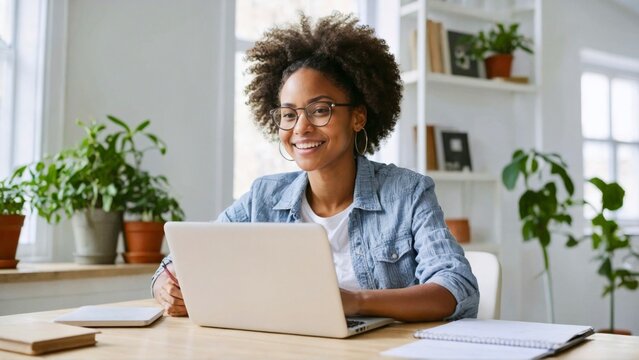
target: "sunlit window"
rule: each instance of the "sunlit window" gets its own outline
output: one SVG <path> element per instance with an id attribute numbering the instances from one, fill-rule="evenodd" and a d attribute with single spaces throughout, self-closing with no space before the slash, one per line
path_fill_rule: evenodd
<path id="1" fill-rule="evenodd" d="M 284 159 L 278 151 L 278 143 L 269 142 L 253 122 L 252 117 L 246 104 L 246 97 L 244 93 L 244 87 L 250 80 L 245 72 L 247 65 L 243 60 L 244 52 L 268 29 L 276 25 L 298 21 L 300 11 L 314 18 L 329 15 L 336 10 L 345 13 L 357 13 L 357 0 L 326 0 L 322 1 L 300 0 L 236 0 L 236 29 L 235 98 L 234 163 L 234 198 L 237 198 L 249 190 L 251 184 L 257 177 L 269 174 L 299 170 L 295 164 Z"/>
<path id="2" fill-rule="evenodd" d="M 639 225 L 639 78 L 623 77 L 603 72 L 586 72 L 581 75 L 581 112 L 583 143 L 584 175 L 586 179 L 597 176 L 606 181 L 617 181 L 626 191 L 624 206 L 616 215 L 619 220 Z M 601 206 L 599 191 L 586 182 L 584 189 L 584 198 L 597 207 Z M 583 215 L 590 219 L 594 213 L 586 206 Z"/>

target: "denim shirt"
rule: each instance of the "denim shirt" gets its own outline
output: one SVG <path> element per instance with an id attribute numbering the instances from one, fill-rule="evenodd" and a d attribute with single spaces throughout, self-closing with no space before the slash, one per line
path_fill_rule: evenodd
<path id="1" fill-rule="evenodd" d="M 456 309 L 448 320 L 477 316 L 479 301 L 478 285 L 462 249 L 454 239 L 444 222 L 443 213 L 434 193 L 434 183 L 431 178 L 391 165 L 380 164 L 359 156 L 357 160 L 357 170 L 353 201 L 353 208 L 348 221 L 349 243 L 355 275 L 362 289 L 382 289 L 403 288 L 418 284 L 431 283 L 439 284 L 451 292 L 457 301 Z M 217 220 L 221 222 L 302 222 L 301 205 L 308 183 L 307 172 L 294 172 L 261 177 L 254 182 L 250 190 L 219 215 Z M 154 276 L 153 282 L 161 270 L 161 266 Z"/>

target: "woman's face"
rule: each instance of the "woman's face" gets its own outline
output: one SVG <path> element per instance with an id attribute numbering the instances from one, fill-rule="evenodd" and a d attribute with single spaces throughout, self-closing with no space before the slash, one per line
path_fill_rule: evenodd
<path id="1" fill-rule="evenodd" d="M 292 131 L 279 130 L 279 137 L 286 150 L 293 158 L 301 169 L 308 172 L 336 167 L 352 165 L 353 161 L 354 135 L 364 127 L 366 120 L 365 114 L 360 107 L 336 106 L 332 108 L 332 115 L 327 125 L 322 127 L 316 127 L 312 125 L 303 110 L 298 110 L 299 118 Z M 311 69 L 302 68 L 291 75 L 282 87 L 280 94 L 280 105 L 295 108 L 305 108 L 308 104 L 318 101 L 325 101 L 333 103 L 348 103 L 349 100 L 346 93 L 335 85 L 318 71 Z"/>

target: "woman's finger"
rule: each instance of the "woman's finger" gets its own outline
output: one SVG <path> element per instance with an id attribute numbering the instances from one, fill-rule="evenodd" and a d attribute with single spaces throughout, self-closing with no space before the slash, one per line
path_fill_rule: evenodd
<path id="1" fill-rule="evenodd" d="M 172 296 L 167 289 L 163 287 L 161 290 L 160 295 L 164 304 L 184 306 L 185 304 L 183 300 L 179 298 Z"/>

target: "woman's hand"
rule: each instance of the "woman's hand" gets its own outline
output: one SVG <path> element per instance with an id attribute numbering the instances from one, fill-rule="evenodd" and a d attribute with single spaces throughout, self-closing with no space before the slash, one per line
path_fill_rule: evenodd
<path id="1" fill-rule="evenodd" d="M 358 315 L 360 311 L 361 305 L 361 293 L 347 290 L 340 288 L 340 291 L 344 312 L 346 316 L 351 316 Z"/>
<path id="2" fill-rule="evenodd" d="M 153 289 L 154 296 L 157 302 L 165 308 L 164 314 L 168 316 L 189 316 L 184 302 L 182 293 L 178 283 L 169 278 L 164 270 L 157 278 L 154 284 Z M 173 264 L 170 264 L 166 267 L 175 275 Z"/>

